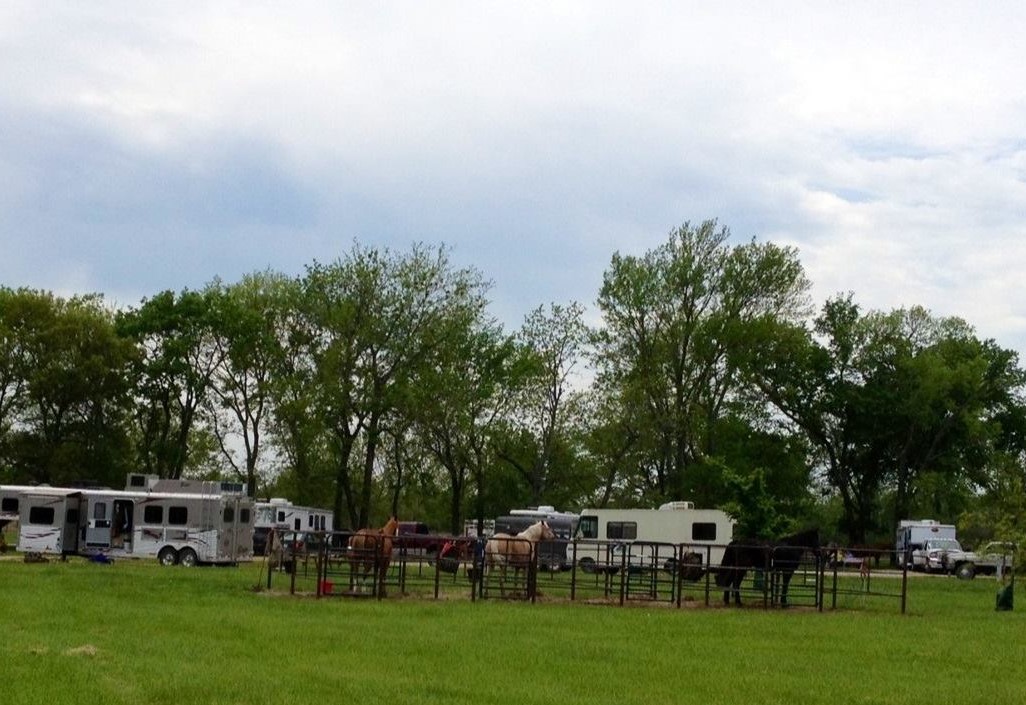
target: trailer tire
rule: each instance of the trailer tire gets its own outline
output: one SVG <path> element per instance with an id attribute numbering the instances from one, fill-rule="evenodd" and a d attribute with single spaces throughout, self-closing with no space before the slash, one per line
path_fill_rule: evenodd
<path id="1" fill-rule="evenodd" d="M 158 551 L 157 558 L 161 565 L 166 566 L 176 565 L 178 561 L 178 553 L 172 546 L 167 546 Z"/>
<path id="2" fill-rule="evenodd" d="M 186 547 L 181 550 L 178 555 L 178 563 L 183 566 L 190 567 L 195 567 L 198 561 L 196 553 L 193 549 Z"/>
<path id="3" fill-rule="evenodd" d="M 956 566 L 955 573 L 958 579 L 965 580 L 971 579 L 975 577 L 975 567 L 973 563 L 967 562 L 968 563 L 963 563 Z"/>
<path id="4" fill-rule="evenodd" d="M 590 557 L 584 557 L 579 560 L 578 564 L 583 572 L 588 573 L 596 573 L 596 568 L 594 559 Z"/>

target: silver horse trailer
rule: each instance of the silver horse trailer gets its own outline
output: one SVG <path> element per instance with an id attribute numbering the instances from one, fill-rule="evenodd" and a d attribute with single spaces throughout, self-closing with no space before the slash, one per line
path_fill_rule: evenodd
<path id="1" fill-rule="evenodd" d="M 163 565 L 204 563 L 229 564 L 252 560 L 253 501 L 232 484 L 222 490 L 221 483 L 185 481 L 180 485 L 189 491 L 159 491 L 149 488 L 172 489 L 174 481 L 151 479 L 145 489 L 112 490 L 108 489 L 36 488 L 21 493 L 18 550 L 28 552 L 80 555 L 102 554 L 109 557 L 157 558 Z"/>

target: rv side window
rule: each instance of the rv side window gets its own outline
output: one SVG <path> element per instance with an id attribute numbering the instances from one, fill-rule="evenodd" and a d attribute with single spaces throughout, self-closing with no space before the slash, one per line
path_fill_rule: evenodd
<path id="1" fill-rule="evenodd" d="M 102 520 L 106 519 L 106 502 L 99 502 L 94 505 L 93 520 Z"/>
<path id="2" fill-rule="evenodd" d="M 228 506 L 224 508 L 223 515 L 223 523 L 230 523 L 234 522 L 234 507 Z"/>
<path id="3" fill-rule="evenodd" d="M 696 522 L 692 524 L 692 540 L 697 541 L 715 541 L 717 537 L 716 524 L 711 522 Z"/>
<path id="4" fill-rule="evenodd" d="M 249 524 L 250 520 L 250 512 L 248 508 L 244 508 L 240 510 L 240 523 L 245 524 Z"/>
<path id="5" fill-rule="evenodd" d="M 183 506 L 170 506 L 168 512 L 168 525 L 186 525 L 188 516 L 187 508 Z"/>
<path id="6" fill-rule="evenodd" d="M 53 525 L 55 516 L 55 510 L 51 507 L 42 507 L 32 506 L 29 511 L 29 524 L 36 525 Z"/>
<path id="7" fill-rule="evenodd" d="M 578 537 L 586 539 L 598 539 L 598 519 L 594 516 L 581 516 L 578 526 Z"/>
<path id="8" fill-rule="evenodd" d="M 163 523 L 163 507 L 156 505 L 149 505 L 144 508 L 143 517 L 143 522 L 146 524 L 154 524 L 158 525 Z"/>
<path id="9" fill-rule="evenodd" d="M 284 523 L 285 519 L 285 512 L 283 511 L 279 511 L 278 513 L 278 517 L 277 521 L 280 523 Z"/>
<path id="10" fill-rule="evenodd" d="M 606 538 L 611 539 L 618 539 L 633 540 L 637 538 L 637 526 L 636 522 L 608 522 L 606 530 Z"/>
<path id="11" fill-rule="evenodd" d="M 17 497 L 4 497 L 0 503 L 0 511 L 13 513 L 17 513 L 19 510 L 19 501 Z"/>
<path id="12" fill-rule="evenodd" d="M 294 521 L 294 529 L 297 531 L 301 530 L 302 526 L 301 518 L 300 517 L 296 517 Z"/>

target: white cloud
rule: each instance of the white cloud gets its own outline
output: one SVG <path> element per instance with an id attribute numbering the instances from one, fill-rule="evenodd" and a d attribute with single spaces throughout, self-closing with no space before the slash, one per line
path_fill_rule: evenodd
<path id="1" fill-rule="evenodd" d="M 799 246 L 819 298 L 850 288 L 868 306 L 885 308 L 921 303 L 941 314 L 962 315 L 1002 343 L 1026 351 L 1026 313 L 1018 300 L 1017 274 L 1026 266 L 1026 142 L 1021 137 L 1026 101 L 1019 68 L 1026 62 L 1026 12 L 1016 3 L 899 3 L 849 5 L 660 3 L 398 3 L 361 5 L 224 3 L 183 5 L 91 3 L 80 5 L 0 4 L 0 246 L 23 254 L 0 263 L 0 282 L 145 295 L 270 266 L 291 271 L 344 250 L 354 238 L 398 247 L 417 240 L 448 242 L 459 262 L 476 266 L 495 282 L 496 308 L 511 325 L 541 302 L 594 299 L 612 251 L 644 252 L 681 221 L 717 217 L 742 240 L 755 235 Z"/>

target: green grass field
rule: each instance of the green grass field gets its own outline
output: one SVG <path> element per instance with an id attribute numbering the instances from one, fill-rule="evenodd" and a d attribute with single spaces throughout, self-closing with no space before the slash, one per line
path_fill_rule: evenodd
<path id="1" fill-rule="evenodd" d="M 9 559 L 0 561 L 0 681 L 3 703 L 57 705 L 68 703 L 192 704 L 385 703 L 651 704 L 656 703 L 1015 703 L 1026 693 L 1026 618 L 1021 611 L 995 612 L 996 581 L 920 578 L 911 583 L 907 616 L 899 615 L 897 605 L 832 611 L 643 607 L 620 608 L 544 602 L 534 605 L 499 601 L 429 600 L 393 597 L 384 601 L 290 597 L 252 589 L 260 580 L 258 563 L 236 568 L 162 568 L 150 561 L 121 561 L 109 566 L 73 559 L 66 563 L 26 564 Z"/>

